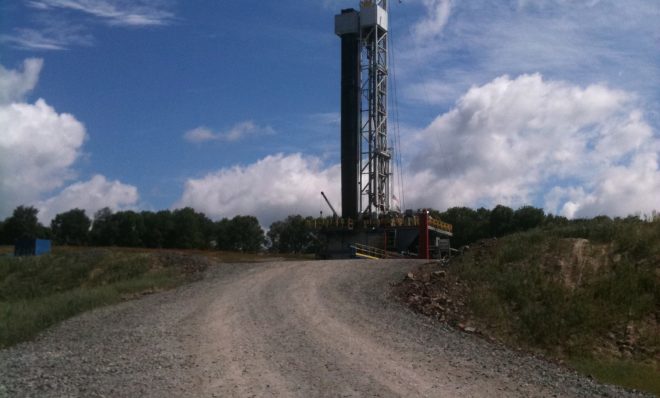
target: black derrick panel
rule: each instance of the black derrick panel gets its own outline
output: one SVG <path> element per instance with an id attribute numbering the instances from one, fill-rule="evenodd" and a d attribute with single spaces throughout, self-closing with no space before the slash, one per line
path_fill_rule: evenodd
<path id="1" fill-rule="evenodd" d="M 341 36 L 341 185 L 342 207 L 342 218 L 348 218 L 357 219 L 358 213 L 360 189 L 358 185 L 359 178 L 360 144 L 360 50 L 360 45 L 357 33 L 349 33 Z"/>

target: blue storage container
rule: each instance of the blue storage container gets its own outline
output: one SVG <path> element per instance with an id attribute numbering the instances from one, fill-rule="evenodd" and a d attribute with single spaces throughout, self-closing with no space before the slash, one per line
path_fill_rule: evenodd
<path id="1" fill-rule="evenodd" d="M 42 239 L 21 239 L 16 242 L 14 250 L 14 256 L 23 256 L 40 255 L 50 253 L 51 249 L 51 241 Z"/>

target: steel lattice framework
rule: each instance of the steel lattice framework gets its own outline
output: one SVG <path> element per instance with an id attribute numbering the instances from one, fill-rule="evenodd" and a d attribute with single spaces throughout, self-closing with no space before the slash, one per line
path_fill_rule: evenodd
<path id="1" fill-rule="evenodd" d="M 361 120 L 360 161 L 360 202 L 359 207 L 363 215 L 377 216 L 390 210 L 390 172 L 391 153 L 388 147 L 388 115 L 387 111 L 388 75 L 387 0 L 379 1 L 363 1 L 361 5 L 360 41 L 361 53 L 361 102 L 360 106 Z"/>
<path id="2" fill-rule="evenodd" d="M 388 84 L 388 0 L 363 0 L 360 4 L 360 11 L 349 9 L 342 10 L 341 14 L 335 16 L 335 32 L 342 38 L 342 99 L 341 104 L 342 216 L 346 218 L 376 217 L 390 210 L 390 172 L 391 153 L 388 147 L 388 119 L 387 106 Z"/>

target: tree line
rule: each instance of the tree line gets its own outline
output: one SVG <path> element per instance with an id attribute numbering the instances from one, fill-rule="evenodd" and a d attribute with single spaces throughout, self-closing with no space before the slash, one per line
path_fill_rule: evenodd
<path id="1" fill-rule="evenodd" d="M 260 251 L 265 243 L 265 235 L 256 217 L 239 215 L 232 218 L 213 221 L 202 213 L 188 207 L 174 210 L 150 211 L 122 211 L 114 212 L 108 208 L 100 209 L 91 219 L 83 209 L 73 209 L 56 215 L 47 228 L 38 221 L 38 211 L 35 207 L 19 206 L 13 211 L 12 215 L 0 223 L 0 244 L 13 244 L 17 239 L 28 238 L 40 238 L 51 239 L 58 245 L 82 245 L 190 249 L 212 249 L 247 252 Z"/>
<path id="2" fill-rule="evenodd" d="M 107 208 L 99 210 L 90 219 L 82 209 L 73 209 L 55 216 L 47 228 L 38 222 L 38 210 L 33 207 L 18 206 L 12 215 L 0 223 L 0 244 L 13 244 L 18 238 L 52 238 L 57 245 L 83 245 L 191 249 L 211 249 L 248 252 L 267 250 L 277 253 L 316 253 L 319 245 L 319 236 L 313 228 L 313 218 L 299 215 L 291 215 L 270 225 L 266 234 L 255 216 L 241 215 L 212 222 L 205 214 L 188 207 L 174 210 L 150 211 L 122 211 L 114 212 Z M 460 247 L 485 238 L 499 237 L 513 233 L 546 226 L 566 226 L 581 223 L 585 220 L 570 220 L 564 217 L 546 213 L 541 209 L 526 205 L 515 210 L 507 206 L 499 205 L 491 209 L 482 208 L 453 207 L 444 211 L 430 210 L 431 216 L 453 225 L 452 247 Z M 608 216 L 598 216 L 595 221 L 612 221 Z M 630 216 L 626 219 L 640 220 L 640 216 Z"/>
<path id="3" fill-rule="evenodd" d="M 524 231 L 552 223 L 559 223 L 570 222 L 567 218 L 550 214 L 546 215 L 543 209 L 527 206 L 523 206 L 515 210 L 507 206 L 497 205 L 492 210 L 481 207 L 475 210 L 467 207 L 454 207 L 442 212 L 431 210 L 431 216 L 442 220 L 453 225 L 452 247 L 460 247 L 485 238 L 499 237 L 516 232 Z"/>

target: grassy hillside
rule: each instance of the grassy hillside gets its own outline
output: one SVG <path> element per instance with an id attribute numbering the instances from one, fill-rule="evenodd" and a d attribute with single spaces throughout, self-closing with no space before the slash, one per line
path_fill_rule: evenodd
<path id="1" fill-rule="evenodd" d="M 396 293 L 414 308 L 426 314 L 517 348 L 539 353 L 566 363 L 603 381 L 654 392 L 660 396 L 660 222 L 643 222 L 637 219 L 617 220 L 598 218 L 593 220 L 571 222 L 564 225 L 540 228 L 495 239 L 482 240 L 474 244 L 460 256 L 453 259 L 446 271 L 437 271 L 437 266 L 418 270 L 396 288 Z"/>
<path id="2" fill-rule="evenodd" d="M 86 310 L 170 288 L 197 277 L 209 263 L 208 259 L 198 256 L 184 255 L 172 252 L 109 249 L 60 249 L 54 254 L 37 257 L 25 257 L 17 258 L 7 255 L 0 255 L 0 349 L 32 338 L 39 332 L 60 321 Z"/>
<path id="3" fill-rule="evenodd" d="M 618 221 L 596 219 L 548 229 L 539 229 L 477 244 L 455 265 L 458 277 L 469 284 L 468 307 L 479 327 L 501 340 L 567 360 L 583 371 L 620 384 L 642 387 L 660 393 L 660 222 Z"/>

